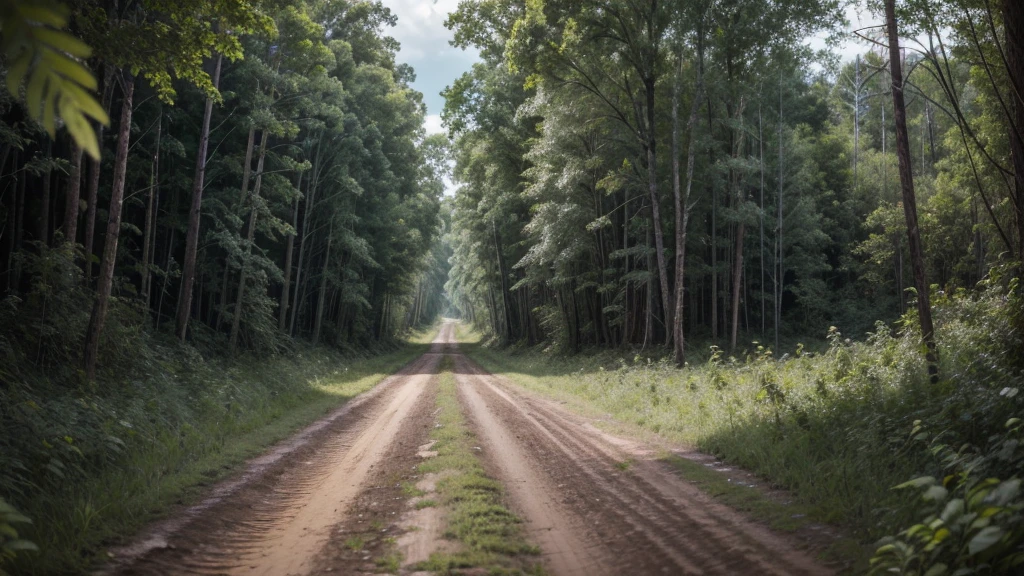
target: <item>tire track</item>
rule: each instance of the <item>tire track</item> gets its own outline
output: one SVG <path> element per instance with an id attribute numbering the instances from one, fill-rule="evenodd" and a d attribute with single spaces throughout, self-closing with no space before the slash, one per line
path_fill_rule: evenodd
<path id="1" fill-rule="evenodd" d="M 777 535 L 704 496 L 698 490 L 651 462 L 639 461 L 626 472 L 618 467 L 632 456 L 620 450 L 624 443 L 592 430 L 544 402 L 515 393 L 462 355 L 455 360 L 464 399 L 505 478 L 512 480 L 512 492 L 530 523 L 533 536 L 544 549 L 557 531 L 576 531 L 576 550 L 586 550 L 586 559 L 557 555 L 548 557 L 555 574 L 643 574 L 647 573 L 815 575 L 831 572 Z M 561 519 L 548 530 L 543 529 L 552 517 Z M 544 509 L 539 518 L 536 509 Z"/>
<path id="2" fill-rule="evenodd" d="M 253 461 L 238 478 L 218 484 L 204 501 L 165 521 L 155 524 L 131 545 L 114 551 L 115 561 L 100 573 L 109 574 L 234 574 L 279 576 L 309 573 L 313 559 L 329 540 L 331 528 L 342 520 L 363 483 L 389 447 L 405 419 L 423 399 L 422 392 L 436 371 L 447 342 L 452 337 L 453 326 L 444 326 L 428 352 L 376 386 Z"/>

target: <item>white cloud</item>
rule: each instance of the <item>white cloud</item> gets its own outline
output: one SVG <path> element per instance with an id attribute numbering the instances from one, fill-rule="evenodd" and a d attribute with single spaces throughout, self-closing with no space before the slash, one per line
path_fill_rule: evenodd
<path id="1" fill-rule="evenodd" d="M 438 114 L 429 114 L 425 116 L 424 127 L 427 135 L 435 134 L 444 132 L 440 115 Z"/>
<path id="2" fill-rule="evenodd" d="M 402 44 L 397 61 L 409 64 L 414 68 L 417 78 L 412 87 L 424 94 L 424 100 L 430 113 L 438 114 L 443 106 L 443 100 L 439 93 L 479 60 L 478 52 L 474 50 L 463 50 L 449 45 L 454 33 L 444 27 L 444 21 L 450 12 L 457 8 L 458 0 L 384 0 L 384 4 L 396 15 L 398 20 L 396 26 L 386 31 Z"/>

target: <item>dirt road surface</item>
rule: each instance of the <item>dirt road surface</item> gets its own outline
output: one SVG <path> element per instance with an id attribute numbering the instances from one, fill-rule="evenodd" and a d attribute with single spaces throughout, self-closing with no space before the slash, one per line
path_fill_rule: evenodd
<path id="1" fill-rule="evenodd" d="M 112 551 L 114 559 L 103 574 L 213 574 L 282 576 L 311 574 L 412 573 L 417 568 L 409 559 L 423 560 L 431 549 L 452 548 L 442 537 L 443 514 L 415 509 L 402 486 L 430 481 L 416 474 L 434 418 L 435 377 L 443 355 L 452 356 L 462 410 L 478 440 L 487 472 L 505 485 L 509 505 L 524 521 L 527 538 L 540 549 L 545 569 L 555 575 L 729 574 L 819 575 L 833 572 L 791 541 L 708 497 L 664 466 L 645 445 L 606 434 L 580 418 L 487 372 L 457 350 L 452 322 L 444 323 L 430 351 L 378 385 L 255 460 L 241 474 L 212 488 L 205 501 L 149 528 L 131 545 Z M 387 564 L 374 559 L 396 543 L 406 559 Z"/>

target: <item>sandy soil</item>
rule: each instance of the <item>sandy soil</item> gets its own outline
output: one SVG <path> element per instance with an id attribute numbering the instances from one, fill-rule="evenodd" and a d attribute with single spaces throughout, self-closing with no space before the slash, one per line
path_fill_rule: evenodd
<path id="1" fill-rule="evenodd" d="M 787 537 L 773 532 L 707 497 L 654 459 L 653 451 L 641 444 L 604 433 L 554 403 L 525 392 L 488 373 L 457 351 L 452 322 L 444 325 L 430 351 L 384 382 L 255 460 L 237 477 L 213 487 L 206 501 L 148 529 L 131 545 L 113 552 L 116 560 L 103 571 L 108 574 L 205 574 L 284 575 L 373 573 L 387 570 L 381 556 L 399 551 L 406 557 L 399 572 L 409 572 L 414 562 L 453 545 L 443 539 L 444 511 L 434 508 L 415 509 L 415 498 L 402 488 L 413 484 L 428 492 L 436 479 L 417 475 L 416 464 L 431 453 L 427 440 L 434 420 L 435 376 L 442 355 L 453 356 L 460 400 L 479 441 L 488 471 L 506 485 L 511 506 L 523 518 L 529 540 L 540 547 L 547 569 L 555 575 L 650 574 L 745 574 L 812 575 L 832 573 Z"/>

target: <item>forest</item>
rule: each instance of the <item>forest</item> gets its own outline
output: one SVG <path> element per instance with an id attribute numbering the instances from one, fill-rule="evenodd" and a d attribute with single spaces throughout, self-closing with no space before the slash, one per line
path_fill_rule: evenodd
<path id="1" fill-rule="evenodd" d="M 870 566 L 879 573 L 1011 573 L 1024 564 L 1020 382 L 1024 381 L 1024 101 L 1024 4 L 1013 0 L 462 0 L 446 20 L 455 47 L 478 52 L 479 61 L 444 89 L 443 134 L 426 134 L 424 97 L 412 87 L 417 72 L 398 59 L 394 12 L 381 0 L 7 0 L 0 13 L 0 288 L 0 566 L 19 566 L 42 545 L 50 558 L 33 573 L 74 572 L 96 563 L 102 544 L 142 526 L 159 508 L 144 480 L 131 479 L 139 500 L 97 509 L 91 499 L 115 471 L 135 467 L 152 477 L 199 473 L 190 463 L 302 406 L 329 405 L 315 383 L 352 365 L 353 396 L 413 357 L 406 339 L 445 316 L 460 319 L 488 342 L 477 351 L 487 370 L 530 372 L 560 366 L 558 386 L 644 427 L 742 465 L 836 514 L 864 542 L 886 537 Z M 868 487 L 820 487 L 818 477 L 857 478 L 853 461 L 877 465 L 882 479 Z M 619 370 L 619 385 L 654 395 L 604 406 L 599 390 Z M 849 11 L 872 15 L 882 24 L 852 29 Z M 892 496 L 891 486 L 905 481 L 924 495 Z M 693 406 L 663 414 L 670 399 Z M 838 53 L 854 37 L 857 54 Z M 787 457 L 811 462 L 800 473 Z M 801 441 L 819 447 L 796 457 Z"/>

